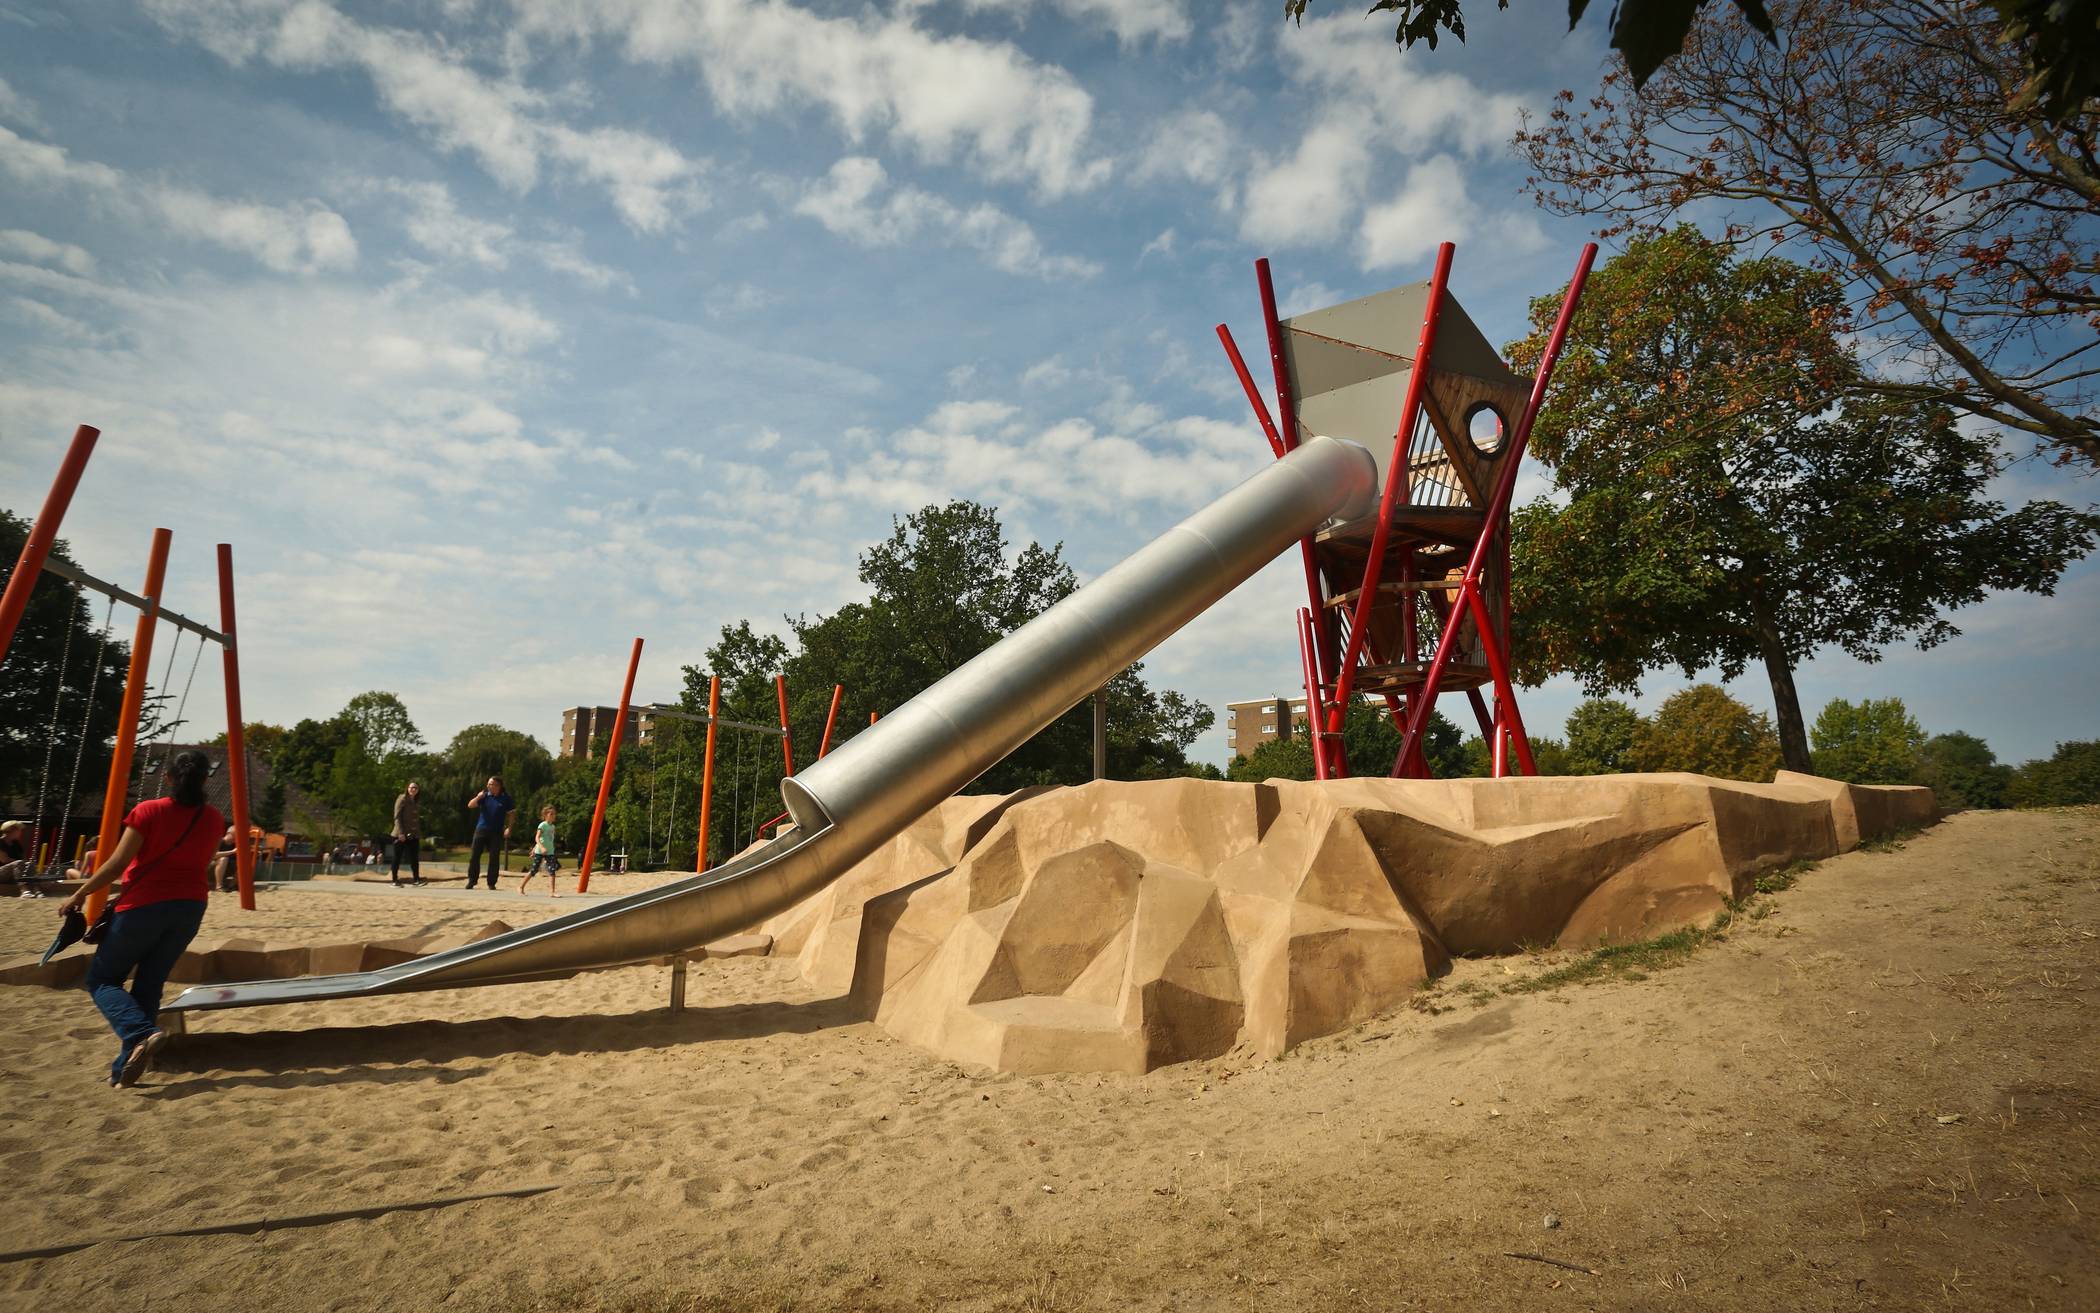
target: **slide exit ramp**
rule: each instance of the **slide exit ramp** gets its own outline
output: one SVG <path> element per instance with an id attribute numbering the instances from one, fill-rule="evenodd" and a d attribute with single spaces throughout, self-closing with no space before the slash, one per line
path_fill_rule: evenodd
<path id="1" fill-rule="evenodd" d="M 793 827 L 720 868 L 465 946 L 371 972 L 191 987 L 165 1006 L 176 1011 L 243 1007 L 559 978 L 581 971 L 660 959 L 750 928 L 810 896 L 986 770 L 1329 519 L 1366 514 L 1377 495 L 1375 463 L 1366 448 L 1340 440 L 1315 436 L 969 661 L 781 786 Z"/>

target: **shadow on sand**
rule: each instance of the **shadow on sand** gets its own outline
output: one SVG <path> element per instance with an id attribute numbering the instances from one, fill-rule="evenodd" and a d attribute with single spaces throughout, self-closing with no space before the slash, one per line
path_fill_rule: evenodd
<path id="1" fill-rule="evenodd" d="M 616 1053 L 664 1049 L 722 1040 L 743 1040 L 783 1034 L 806 1034 L 862 1022 L 848 996 L 807 1002 L 771 1002 L 689 1007 L 678 1014 L 661 1007 L 619 1014 L 489 1018 L 461 1021 L 424 1020 L 385 1025 L 276 1031 L 190 1033 L 171 1045 L 159 1063 L 149 1094 L 160 1099 L 182 1098 L 240 1087 L 291 1088 L 352 1083 L 445 1085 L 489 1074 L 489 1065 L 454 1066 L 460 1059 Z"/>

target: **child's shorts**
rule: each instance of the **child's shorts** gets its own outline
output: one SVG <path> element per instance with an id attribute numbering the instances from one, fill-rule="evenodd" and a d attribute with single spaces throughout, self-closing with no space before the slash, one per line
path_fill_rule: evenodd
<path id="1" fill-rule="evenodd" d="M 532 857 L 532 863 L 528 874 L 538 874 L 543 868 L 551 874 L 559 871 L 560 867 L 557 855 L 545 853 L 534 853 Z"/>

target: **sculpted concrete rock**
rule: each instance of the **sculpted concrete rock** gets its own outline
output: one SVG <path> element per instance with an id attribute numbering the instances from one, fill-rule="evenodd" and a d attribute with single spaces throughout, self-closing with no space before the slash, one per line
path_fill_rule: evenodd
<path id="1" fill-rule="evenodd" d="M 794 956 L 800 973 L 815 986 L 833 993 L 844 993 L 852 982 L 863 908 L 871 899 L 948 870 L 988 831 L 1007 807 L 1049 790 L 1034 787 L 1009 795 L 963 795 L 949 798 L 811 898 L 763 923 L 759 930 L 773 937 L 775 956 Z"/>
<path id="2" fill-rule="evenodd" d="M 1929 790 L 1859 787 L 1792 774 L 1759 786 L 1687 774 L 1490 780 L 1225 783 L 1185 780 L 1090 785 L 1002 799 L 954 798 L 818 896 L 767 926 L 816 985 L 849 989 L 863 1011 L 895 1036 L 948 1058 L 1014 1071 L 1140 1071 L 1244 1047 L 1269 1055 L 1391 1009 L 1458 953 L 1506 953 L 1527 945 L 1592 946 L 1705 922 L 1751 890 L 1758 873 L 1799 859 L 1825 857 L 1936 817 Z"/>

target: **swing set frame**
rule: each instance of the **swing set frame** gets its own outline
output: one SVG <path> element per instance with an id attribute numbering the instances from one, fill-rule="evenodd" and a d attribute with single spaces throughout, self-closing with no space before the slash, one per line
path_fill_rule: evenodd
<path id="1" fill-rule="evenodd" d="M 709 843 L 718 728 L 725 728 L 780 737 L 785 773 L 790 777 L 796 772 L 785 675 L 776 675 L 774 679 L 779 718 L 777 727 L 720 717 L 721 678 L 711 675 L 706 715 L 659 703 L 637 706 L 631 701 L 645 639 L 635 637 L 602 770 L 599 791 L 578 872 L 576 893 L 587 893 L 612 792 L 619 752 L 624 740 L 630 711 L 706 725 L 696 852 L 695 873 L 709 870 Z M 816 758 L 828 755 L 845 688 L 835 684 Z M 759 834 L 788 817 L 785 812 L 759 825 Z M 871 725 L 877 717 L 870 712 Z"/>
<path id="2" fill-rule="evenodd" d="M 232 546 L 221 542 L 216 548 L 220 616 L 217 630 L 161 605 L 172 530 L 154 528 L 143 585 L 136 593 L 49 558 L 63 519 L 100 434 L 98 428 L 78 426 L 0 600 L 0 663 L 4 661 L 36 583 L 47 572 L 77 588 L 97 592 L 138 612 L 97 835 L 97 857 L 107 860 L 122 828 L 155 634 L 161 621 L 221 646 L 227 718 L 227 757 L 240 907 L 255 911 L 254 874 L 256 847 L 251 834 L 245 750 L 245 727 L 241 711 Z M 92 895 L 86 909 L 90 922 L 99 915 L 107 894 Z"/>

